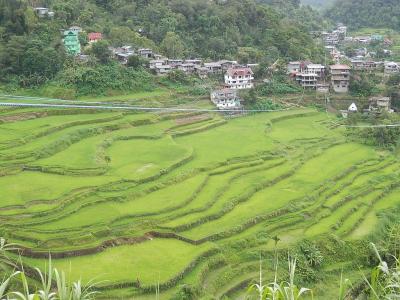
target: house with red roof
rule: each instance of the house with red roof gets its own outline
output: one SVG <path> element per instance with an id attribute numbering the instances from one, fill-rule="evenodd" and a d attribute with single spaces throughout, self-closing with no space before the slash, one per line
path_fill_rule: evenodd
<path id="1" fill-rule="evenodd" d="M 98 32 L 90 32 L 92 33 L 88 33 L 88 39 L 89 43 L 93 43 L 98 41 L 102 39 L 103 37 L 102 38 L 102 33 Z"/>
<path id="2" fill-rule="evenodd" d="M 235 68 L 229 68 L 226 73 L 225 76 L 225 85 L 227 88 L 234 89 L 248 89 L 253 87 L 254 74 L 250 67 L 237 67 Z"/>

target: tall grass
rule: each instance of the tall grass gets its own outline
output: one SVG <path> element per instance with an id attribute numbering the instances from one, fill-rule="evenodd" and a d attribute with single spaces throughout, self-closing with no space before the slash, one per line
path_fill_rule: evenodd
<path id="1" fill-rule="evenodd" d="M 373 249 L 376 255 L 379 260 L 379 265 L 372 270 L 369 278 L 363 274 L 363 278 L 369 289 L 369 300 L 378 300 L 387 299 L 389 300 L 400 299 L 400 261 L 397 257 L 393 257 L 395 262 L 392 267 L 389 267 L 388 262 L 384 261 L 379 253 L 375 244 L 371 243 Z"/>
<path id="2" fill-rule="evenodd" d="M 313 296 L 311 289 L 303 287 L 298 287 L 295 283 L 295 273 L 296 269 L 297 259 L 292 257 L 288 256 L 288 265 L 289 277 L 287 281 L 278 282 L 278 259 L 277 244 L 279 240 L 276 236 L 274 239 L 275 243 L 274 276 L 274 281 L 265 285 L 264 286 L 263 282 L 262 259 L 260 254 L 260 257 L 259 282 L 249 287 L 248 293 L 255 292 L 258 294 L 258 300 L 298 300 L 303 298 L 307 294 L 311 294 L 311 299 Z"/>
<path id="3" fill-rule="evenodd" d="M 16 250 L 16 245 L 7 243 L 5 239 L 1 237 L 0 238 L 0 268 L 6 271 L 7 267 L 15 267 L 15 265 L 12 260 L 11 260 L 7 254 L 7 253 L 11 251 Z"/>
<path id="4" fill-rule="evenodd" d="M 83 285 L 81 281 L 72 282 L 67 279 L 64 272 L 60 272 L 55 268 L 52 267 L 52 262 L 50 257 L 44 273 L 38 268 L 34 269 L 39 279 L 39 283 L 37 287 L 31 284 L 28 280 L 28 276 L 24 269 L 22 262 L 21 263 L 20 271 L 14 271 L 11 275 L 7 276 L 0 281 L 0 299 L 5 300 L 89 300 L 94 299 L 99 292 L 95 290 L 96 284 L 91 281 L 87 285 Z M 0 262 L 5 265 L 10 269 L 10 267 L 17 268 L 17 265 L 7 256 L 7 252 L 18 249 L 14 244 L 7 244 L 4 238 L 0 238 Z M 18 287 L 19 285 L 19 290 L 9 290 L 10 285 L 14 280 Z M 4 268 L 4 272 L 8 269 Z"/>

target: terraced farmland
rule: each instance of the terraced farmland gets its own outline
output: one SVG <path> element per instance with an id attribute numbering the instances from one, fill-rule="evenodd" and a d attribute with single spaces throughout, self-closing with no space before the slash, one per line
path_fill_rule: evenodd
<path id="1" fill-rule="evenodd" d="M 400 200 L 396 195 L 400 189 L 399 162 L 396 157 L 363 145 L 347 142 L 343 134 L 344 128 L 332 126 L 334 117 L 309 109 L 300 109 L 224 119 L 221 115 L 210 113 L 179 113 L 169 114 L 132 113 L 117 111 L 61 110 L 33 110 L 7 108 L 0 111 L 0 194 L 0 234 L 21 245 L 23 259 L 29 265 L 43 267 L 51 250 L 54 265 L 67 271 L 73 279 L 100 280 L 104 296 L 153 300 L 155 288 L 159 283 L 163 298 L 168 299 L 182 282 L 192 284 L 217 297 L 227 296 L 240 297 L 243 286 L 257 275 L 259 249 L 272 250 L 272 236 L 279 235 L 281 247 L 286 247 L 304 238 L 316 238 L 330 232 L 344 239 L 357 240 L 371 232 L 378 221 L 376 212 L 398 204 Z"/>

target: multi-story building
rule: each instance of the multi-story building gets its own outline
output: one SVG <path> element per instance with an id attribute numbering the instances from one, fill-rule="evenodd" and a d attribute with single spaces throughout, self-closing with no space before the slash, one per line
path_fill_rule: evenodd
<path id="1" fill-rule="evenodd" d="M 318 64 L 314 64 L 308 61 L 302 61 L 300 62 L 290 62 L 288 65 L 288 71 L 291 77 L 295 79 L 303 88 L 309 88 L 316 89 L 319 83 L 321 83 L 323 78 L 325 77 L 325 66 Z"/>
<path id="2" fill-rule="evenodd" d="M 317 74 L 319 78 L 323 78 L 325 74 L 325 66 L 324 66 L 320 64 L 315 64 L 309 63 L 311 64 L 307 64 L 304 71 L 303 72 L 307 74 Z"/>
<path id="3" fill-rule="evenodd" d="M 177 68 L 181 65 L 183 64 L 183 60 L 181 59 L 168 59 L 168 64 L 172 66 L 173 68 Z"/>
<path id="4" fill-rule="evenodd" d="M 137 52 L 138 54 L 138 55 L 144 58 L 148 59 L 153 57 L 153 53 L 152 49 L 142 48 L 140 50 L 139 48 Z"/>
<path id="5" fill-rule="evenodd" d="M 195 69 L 195 64 L 191 63 L 184 63 L 180 65 L 177 68 L 177 69 L 182 71 L 187 74 L 191 74 L 194 73 Z"/>
<path id="6" fill-rule="evenodd" d="M 222 72 L 222 67 L 220 63 L 216 62 L 212 62 L 208 63 L 204 63 L 204 67 L 207 68 L 208 72 L 208 73 L 213 74 L 221 74 Z"/>
<path id="7" fill-rule="evenodd" d="M 369 111 L 372 112 L 392 112 L 391 107 L 391 102 L 390 97 L 373 97 L 369 99 Z"/>
<path id="8" fill-rule="evenodd" d="M 236 90 L 226 88 L 226 89 L 217 90 L 212 92 L 211 95 L 211 101 L 215 104 L 217 108 L 221 110 L 232 109 L 240 109 L 241 107 L 240 99 L 239 98 Z"/>
<path id="9" fill-rule="evenodd" d="M 253 82 L 254 78 L 253 74 L 254 74 L 250 68 L 244 67 L 246 68 L 229 68 L 226 73 L 225 76 L 225 84 L 227 88 L 234 89 L 248 89 L 253 87 Z"/>
<path id="10" fill-rule="evenodd" d="M 316 74 L 308 73 L 310 74 L 304 73 L 299 73 L 297 74 L 296 75 L 296 81 L 304 88 L 316 88 L 318 80 L 318 75 Z"/>
<path id="11" fill-rule="evenodd" d="M 66 30 L 68 31 L 64 31 L 64 37 L 63 41 L 66 52 L 70 55 L 76 56 L 80 54 L 81 52 L 81 47 L 77 32 Z"/>
<path id="12" fill-rule="evenodd" d="M 376 70 L 381 67 L 383 63 L 381 62 L 369 60 L 356 59 L 352 59 L 354 60 L 351 60 L 352 68 L 353 70 L 364 71 L 372 71 Z"/>
<path id="13" fill-rule="evenodd" d="M 301 72 L 301 67 L 302 63 L 299 61 L 292 61 L 294 62 L 289 62 L 287 66 L 287 72 L 290 74 L 294 74 L 300 72 Z"/>
<path id="14" fill-rule="evenodd" d="M 149 63 L 149 68 L 153 70 L 155 70 L 157 68 L 167 64 L 166 60 L 151 60 Z"/>
<path id="15" fill-rule="evenodd" d="M 227 71 L 228 69 L 237 67 L 238 66 L 238 62 L 237 61 L 225 60 L 221 60 L 217 62 L 220 64 L 223 71 Z"/>
<path id="16" fill-rule="evenodd" d="M 332 65 L 330 66 L 331 74 L 331 84 L 334 91 L 338 93 L 347 93 L 348 91 L 350 79 L 350 67 L 346 65 L 340 64 L 335 64 L 337 65 Z"/>

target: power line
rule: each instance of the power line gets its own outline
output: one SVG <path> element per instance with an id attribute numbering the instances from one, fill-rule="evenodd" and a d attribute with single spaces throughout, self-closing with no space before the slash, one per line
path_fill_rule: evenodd
<path id="1" fill-rule="evenodd" d="M 67 108 L 90 109 L 118 110 L 150 111 L 171 112 L 244 112 L 248 113 L 255 112 L 273 112 L 286 111 L 291 110 L 291 108 L 272 110 L 263 109 L 245 110 L 246 109 L 241 110 L 227 109 L 222 110 L 214 109 L 185 108 L 161 107 L 151 107 L 129 106 L 123 106 L 101 105 L 87 105 L 65 104 L 56 104 L 34 103 L 20 103 L 4 102 L 0 102 L 0 106 L 13 107 L 26 107 L 49 108 Z"/>
<path id="2" fill-rule="evenodd" d="M 398 124 L 388 124 L 370 125 L 340 125 L 338 126 L 349 128 L 387 128 L 400 127 L 400 123 L 396 123 Z"/>

